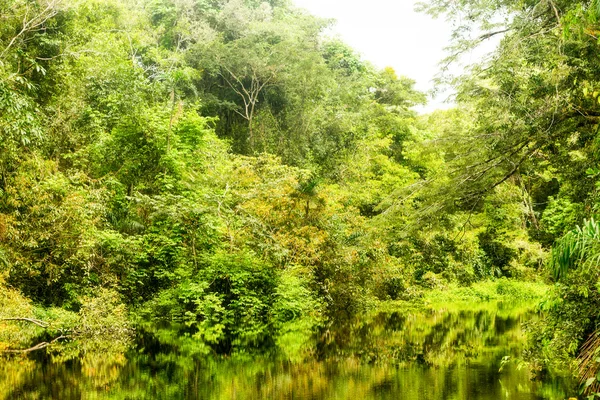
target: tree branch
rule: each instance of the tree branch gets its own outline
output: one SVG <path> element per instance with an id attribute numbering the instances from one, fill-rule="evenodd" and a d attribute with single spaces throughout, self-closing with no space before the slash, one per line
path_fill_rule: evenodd
<path id="1" fill-rule="evenodd" d="M 32 323 L 39 326 L 43 328 L 46 328 L 50 325 L 47 322 L 32 318 L 27 318 L 16 317 L 12 318 L 1 318 L 0 321 L 23 321 Z"/>
<path id="2" fill-rule="evenodd" d="M 512 28 L 508 28 L 504 29 L 486 33 L 482 35 L 477 38 L 478 41 L 481 42 L 490 38 L 496 35 L 508 32 L 509 31 L 513 29 Z"/>
<path id="3" fill-rule="evenodd" d="M 71 336 L 67 335 L 62 335 L 58 337 L 49 342 L 42 342 L 36 345 L 26 349 L 14 350 L 4 350 L 1 352 L 5 353 L 9 353 L 18 354 L 27 353 L 43 349 L 60 340 L 65 339 L 71 338 Z"/>
<path id="4" fill-rule="evenodd" d="M 29 9 L 28 7 L 23 18 L 22 27 L 20 31 L 11 40 L 7 46 L 0 54 L 0 59 L 3 59 L 8 51 L 12 48 L 18 39 L 25 34 L 36 29 L 40 27 L 47 21 L 58 14 L 56 7 L 58 0 L 52 0 L 47 3 L 46 8 L 36 15 L 28 19 L 28 13 Z"/>

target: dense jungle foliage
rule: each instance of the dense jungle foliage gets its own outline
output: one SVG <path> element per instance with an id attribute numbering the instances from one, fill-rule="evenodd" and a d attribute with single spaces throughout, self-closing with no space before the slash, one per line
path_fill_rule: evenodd
<path id="1" fill-rule="evenodd" d="M 502 36 L 498 49 L 459 77 L 441 76 L 456 92 L 454 109 L 419 116 L 412 108 L 427 101 L 409 78 L 397 76 L 392 68 L 376 69 L 345 44 L 324 34 L 331 21 L 316 18 L 286 0 L 0 0 L 0 280 L 1 318 L 40 318 L 57 331 L 80 337 L 109 329 L 124 344 L 132 326 L 153 331 L 166 342 L 177 336 L 184 352 L 225 354 L 282 352 L 301 358 L 309 339 L 343 316 L 352 316 L 380 300 L 418 300 L 424 292 L 504 277 L 517 281 L 546 280 L 554 285 L 539 308 L 542 318 L 532 326 L 526 358 L 538 373 L 567 366 L 584 378 L 587 393 L 600 391 L 596 375 L 600 361 L 600 225 L 593 219 L 600 204 L 600 48 L 600 3 L 593 1 L 431 0 L 422 10 L 454 21 L 455 32 L 449 62 L 491 37 Z M 0 350 L 11 348 L 11 330 L 0 339 Z"/>

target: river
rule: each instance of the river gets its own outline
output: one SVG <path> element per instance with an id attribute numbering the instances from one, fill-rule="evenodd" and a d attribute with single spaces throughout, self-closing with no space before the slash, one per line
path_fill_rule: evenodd
<path id="1" fill-rule="evenodd" d="M 397 309 L 374 312 L 330 326 L 317 336 L 308 356 L 301 360 L 289 360 L 277 355 L 221 357 L 192 356 L 181 348 L 177 350 L 153 333 L 138 331 L 133 347 L 125 352 L 86 352 L 87 357 L 69 358 L 67 348 L 60 351 L 39 351 L 28 355 L 3 359 L 0 371 L 0 399 L 311 399 L 404 399 L 409 400 L 496 399 L 539 399 L 562 400 L 574 395 L 573 382 L 566 378 L 547 375 L 541 380 L 532 380 L 529 370 L 520 360 L 525 340 L 523 325 L 536 316 L 530 308 L 499 303 L 450 309 L 440 306 L 418 311 Z"/>

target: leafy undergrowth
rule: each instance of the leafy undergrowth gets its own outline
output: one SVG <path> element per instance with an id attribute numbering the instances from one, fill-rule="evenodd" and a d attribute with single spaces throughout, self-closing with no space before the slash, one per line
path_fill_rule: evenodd
<path id="1" fill-rule="evenodd" d="M 512 303 L 515 307 L 524 306 L 532 308 L 541 301 L 550 288 L 547 284 L 536 282 L 525 282 L 501 278 L 496 280 L 491 280 L 474 283 L 470 286 L 462 286 L 452 283 L 443 287 L 424 291 L 410 300 L 381 301 L 371 305 L 371 309 L 384 310 L 404 309 L 404 310 L 442 307 L 446 308 L 467 309 L 497 307 L 497 302 L 502 302 L 508 308 Z"/>
<path id="2" fill-rule="evenodd" d="M 14 349 L 25 348 L 31 345 L 32 341 L 44 335 L 45 329 L 52 330 L 57 327 L 57 319 L 50 320 L 46 319 L 50 314 L 55 314 L 50 310 L 44 310 L 35 306 L 32 302 L 21 295 L 18 291 L 2 286 L 0 281 L 0 352 L 10 348 Z M 48 329 L 27 321 L 26 318 L 35 321 L 48 322 Z M 59 310 L 61 314 L 69 314 L 67 311 Z M 24 320 L 11 320 L 14 318 L 21 318 Z"/>
<path id="3" fill-rule="evenodd" d="M 96 348 L 102 351 L 106 351 L 106 343 L 113 347 L 118 343 L 121 351 L 125 351 L 130 343 L 132 332 L 126 309 L 115 292 L 105 289 L 97 290 L 94 296 L 81 297 L 81 306 L 79 312 L 68 311 L 58 307 L 43 307 L 35 304 L 16 290 L 7 287 L 0 282 L 0 353 L 14 354 L 13 350 L 24 350 L 31 346 L 52 340 L 52 351 L 56 348 L 63 349 L 75 346 L 79 351 L 84 347 L 87 352 Z"/>
<path id="4" fill-rule="evenodd" d="M 549 286 L 543 283 L 533 282 L 525 282 L 501 278 L 501 279 L 479 282 L 467 287 L 461 287 L 457 285 L 450 285 L 443 289 L 436 289 L 425 293 L 423 300 L 426 304 L 431 304 L 469 302 L 506 301 L 509 302 L 533 302 L 537 300 L 541 300 L 545 293 L 549 290 Z"/>

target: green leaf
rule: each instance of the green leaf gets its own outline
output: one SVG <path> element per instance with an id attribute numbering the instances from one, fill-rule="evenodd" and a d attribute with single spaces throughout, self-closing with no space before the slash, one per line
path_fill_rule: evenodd
<path id="1" fill-rule="evenodd" d="M 585 383 L 584 387 L 587 388 L 593 384 L 596 380 L 596 378 L 594 377 L 590 377 L 592 378 L 587 379 Z"/>

